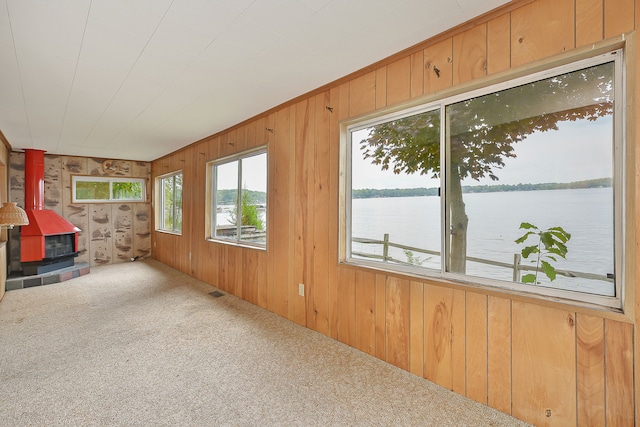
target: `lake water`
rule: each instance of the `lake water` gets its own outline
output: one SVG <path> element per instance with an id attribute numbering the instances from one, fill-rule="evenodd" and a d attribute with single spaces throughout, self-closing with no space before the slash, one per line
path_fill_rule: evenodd
<path id="1" fill-rule="evenodd" d="M 468 219 L 467 256 L 513 264 L 514 254 L 519 253 L 523 246 L 514 242 L 526 232 L 518 228 L 522 222 L 529 222 L 543 229 L 559 225 L 571 234 L 566 261 L 561 259 L 554 266 L 558 269 L 605 275 L 614 273 L 613 210 L 612 188 L 591 189 L 480 193 L 466 193 L 464 197 Z M 440 251 L 440 197 L 404 197 L 391 198 L 353 199 L 352 204 L 352 236 L 381 240 L 387 232 L 391 242 L 437 251 Z M 558 277 L 551 285 L 544 276 L 543 285 L 575 289 L 603 295 L 615 295 L 614 285 L 609 281 Z M 507 280 L 512 280 L 513 270 L 474 262 L 467 262 L 467 274 L 482 277 Z M 423 267 L 440 269 L 440 257 L 436 255 L 427 255 L 414 252 L 413 256 L 419 257 Z M 352 251 L 382 254 L 381 246 L 353 242 Z M 404 251 L 392 248 L 391 256 L 406 261 L 407 257 Z M 528 260 L 522 259 L 522 265 L 534 265 Z M 531 239 L 526 245 L 534 244 Z"/>

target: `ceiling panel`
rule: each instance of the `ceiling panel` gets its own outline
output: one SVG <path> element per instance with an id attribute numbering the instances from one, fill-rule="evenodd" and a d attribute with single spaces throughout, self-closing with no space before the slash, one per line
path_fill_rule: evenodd
<path id="1" fill-rule="evenodd" d="M 151 37 L 167 12 L 173 0 L 139 0 L 135 1 L 127 0 L 94 0 L 90 2 L 91 8 L 87 26 L 90 27 L 96 22 L 109 25 L 114 26 L 126 32 L 136 34 L 148 39 Z M 10 0 L 11 3 L 16 3 L 22 0 Z"/>
<path id="2" fill-rule="evenodd" d="M 18 59 L 23 48 L 35 52 L 41 52 L 51 57 L 60 57 L 70 59 L 77 59 L 87 16 L 87 6 L 81 2 L 75 9 L 63 9 L 54 7 L 55 2 L 47 2 L 32 0 L 8 1 L 8 8 L 11 24 L 13 39 L 18 51 Z"/>
<path id="3" fill-rule="evenodd" d="M 0 129 L 15 149 L 38 148 L 58 154 L 153 160 L 373 63 L 505 3 L 501 0 L 459 0 L 447 2 L 432 0 L 138 0 L 0 0 Z"/>

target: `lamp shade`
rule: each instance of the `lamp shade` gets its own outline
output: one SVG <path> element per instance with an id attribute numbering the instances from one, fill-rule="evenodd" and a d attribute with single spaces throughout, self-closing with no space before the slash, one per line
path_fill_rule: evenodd
<path id="1" fill-rule="evenodd" d="M 22 208 L 18 207 L 15 202 L 5 202 L 0 209 L 0 226 L 10 226 L 8 227 L 28 225 L 29 221 L 26 212 Z"/>

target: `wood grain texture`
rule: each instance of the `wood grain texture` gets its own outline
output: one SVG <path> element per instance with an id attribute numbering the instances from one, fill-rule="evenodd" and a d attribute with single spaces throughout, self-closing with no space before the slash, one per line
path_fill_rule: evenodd
<path id="1" fill-rule="evenodd" d="M 577 363 L 578 425 L 591 425 L 596 426 L 605 424 L 605 366 L 604 337 L 604 320 L 600 318 L 582 314 L 578 314 L 576 320 L 577 350 Z"/>
<path id="2" fill-rule="evenodd" d="M 488 312 L 487 321 L 487 399 L 488 405 L 510 415 L 512 411 L 512 373 L 511 362 L 512 358 L 511 303 L 510 299 L 488 296 L 487 305 Z"/>
<path id="3" fill-rule="evenodd" d="M 337 303 L 337 339 L 342 342 L 351 346 L 355 346 L 356 338 L 356 297 L 355 274 L 355 270 L 351 268 L 339 267 L 338 272 Z"/>
<path id="4" fill-rule="evenodd" d="M 375 356 L 381 360 L 387 360 L 386 351 L 386 302 L 386 276 L 383 274 L 376 274 L 375 281 L 375 292 L 376 298 L 375 302 L 376 306 L 375 311 L 375 331 L 376 337 L 375 344 L 376 342 Z"/>
<path id="5" fill-rule="evenodd" d="M 574 0 L 538 0 L 513 11 L 511 15 L 511 65 L 514 67 L 525 64 L 560 53 L 567 51 L 574 48 L 574 20 L 566 17 L 574 17 Z"/>
<path id="6" fill-rule="evenodd" d="M 376 70 L 376 79 L 375 108 L 379 109 L 387 106 L 387 67 L 383 67 Z"/>
<path id="7" fill-rule="evenodd" d="M 487 24 L 482 24 L 459 34 L 453 37 L 453 85 L 458 84 L 482 77 L 487 74 Z"/>
<path id="8" fill-rule="evenodd" d="M 289 201 L 290 197 L 289 188 L 290 158 L 291 154 L 289 144 L 290 114 L 288 108 L 280 111 L 276 115 L 274 153 L 275 167 L 272 172 L 274 184 L 269 194 L 269 205 L 272 206 L 270 213 L 272 234 L 279 237 L 270 241 L 273 255 L 274 301 L 273 311 L 287 319 L 288 316 L 289 267 L 293 265 L 288 262 L 289 252 L 289 245 L 293 243 L 289 237 L 290 228 L 289 219 Z"/>
<path id="9" fill-rule="evenodd" d="M 375 109 L 376 101 L 376 75 L 374 71 L 353 80 L 349 83 L 350 88 L 349 95 L 349 116 L 354 117 L 373 111 Z M 390 96 L 388 92 L 386 96 Z"/>
<path id="10" fill-rule="evenodd" d="M 330 233 L 329 228 L 330 207 L 331 203 L 330 198 L 331 190 L 330 177 L 324 172 L 331 169 L 331 153 L 329 144 L 321 143 L 329 139 L 331 118 L 333 114 L 327 107 L 331 107 L 331 100 L 329 91 L 315 97 L 315 140 L 320 142 L 314 145 L 314 200 L 313 210 L 315 214 L 313 222 L 313 298 L 310 305 L 312 309 L 308 312 L 309 327 L 325 335 L 329 335 L 329 270 L 336 262 L 329 258 L 330 251 L 329 238 Z"/>
<path id="11" fill-rule="evenodd" d="M 628 32 L 633 31 L 635 24 L 635 0 L 604 0 L 604 38 L 610 38 Z"/>
<path id="12" fill-rule="evenodd" d="M 604 4 L 602 0 L 576 0 L 575 4 L 576 10 L 576 47 L 584 46 L 602 40 L 604 35 L 603 24 L 604 26 L 603 8 Z"/>
<path id="13" fill-rule="evenodd" d="M 402 369 L 408 370 L 409 364 L 409 339 L 410 303 L 409 299 L 410 295 L 410 281 L 388 276 L 386 282 L 386 288 L 385 301 L 386 299 L 385 329 L 386 361 Z"/>
<path id="14" fill-rule="evenodd" d="M 275 313 L 275 270 L 276 246 L 281 243 L 275 239 L 276 233 L 274 217 L 276 213 L 275 209 L 270 207 L 267 217 L 267 235 L 267 286 L 261 299 L 266 302 L 266 308 Z M 276 179 L 275 174 L 277 165 L 276 160 L 279 150 L 276 149 L 275 138 L 276 115 L 275 113 L 268 116 L 265 128 L 268 145 L 267 152 L 268 174 L 269 186 L 267 194 L 267 206 L 276 206 L 276 196 L 283 196 L 278 191 L 276 185 L 282 178 Z"/>
<path id="15" fill-rule="evenodd" d="M 304 160 L 307 166 L 306 177 L 306 189 L 304 190 L 307 194 L 306 207 L 305 207 L 307 214 L 305 228 L 305 255 L 302 268 L 304 272 L 304 316 L 303 323 L 306 327 L 310 328 L 309 322 L 311 311 L 313 307 L 314 271 L 314 228 L 316 213 L 314 209 L 315 205 L 315 168 L 316 164 L 315 159 L 316 131 L 316 100 L 314 96 L 308 99 L 307 111 L 307 144 L 306 155 Z"/>
<path id="16" fill-rule="evenodd" d="M 633 343 L 633 325 L 605 319 L 605 354 L 606 364 L 605 368 L 606 406 L 606 426 L 634 426 L 634 366 Z"/>
<path id="17" fill-rule="evenodd" d="M 313 257 L 314 253 L 314 227 L 316 215 L 315 206 L 315 165 L 316 127 L 316 99 L 313 97 L 308 100 L 308 116 L 307 120 L 308 134 L 308 145 L 307 154 L 305 161 L 307 164 L 307 220 L 306 228 L 307 234 L 305 251 L 307 255 L 305 260 L 306 278 L 303 302 L 304 306 L 303 309 L 304 319 L 300 320 L 309 328 L 309 318 L 310 311 L 313 306 L 314 286 L 314 269 L 315 265 Z"/>
<path id="18" fill-rule="evenodd" d="M 256 250 L 254 251 L 241 251 L 240 255 L 242 256 L 242 294 L 244 299 L 254 304 L 257 304 L 258 269 L 258 254 L 261 252 Z"/>
<path id="19" fill-rule="evenodd" d="M 446 39 L 434 45 L 424 49 L 423 53 L 424 63 L 423 68 L 424 94 L 430 94 L 450 87 L 453 83 L 453 62 L 452 39 Z"/>
<path id="20" fill-rule="evenodd" d="M 267 255 L 266 251 L 257 251 L 256 258 L 256 283 L 250 285 L 255 286 L 256 304 L 262 308 L 266 308 L 266 301 L 265 294 L 267 287 Z"/>
<path id="21" fill-rule="evenodd" d="M 463 291 L 431 285 L 425 286 L 424 311 L 425 348 L 424 353 L 424 374 L 425 378 L 448 389 L 464 394 L 465 390 L 464 344 L 465 340 L 464 324 L 465 296 Z"/>
<path id="22" fill-rule="evenodd" d="M 386 86 L 387 101 L 389 105 L 393 105 L 411 99 L 411 57 L 406 57 L 404 58 L 392 63 L 387 66 L 387 88 Z"/>
<path id="23" fill-rule="evenodd" d="M 410 310 L 409 329 L 410 333 L 409 340 L 409 371 L 418 376 L 423 377 L 424 373 L 424 302 L 424 283 L 411 280 L 410 285 L 409 312 Z"/>
<path id="24" fill-rule="evenodd" d="M 298 284 L 294 280 L 294 273 L 296 266 L 295 262 L 290 262 L 295 256 L 295 243 L 296 235 L 295 231 L 297 214 L 296 209 L 296 205 L 297 191 L 295 178 L 296 164 L 295 150 L 296 142 L 296 111 L 295 106 L 288 108 L 289 114 L 289 124 L 288 149 L 291 154 L 289 158 L 288 195 L 288 231 L 290 236 L 289 241 L 289 251 L 286 258 L 283 262 L 282 266 L 287 268 L 288 280 L 287 287 L 288 319 L 294 321 L 299 317 L 297 310 L 300 305 L 296 299 L 298 292 Z"/>
<path id="25" fill-rule="evenodd" d="M 309 101 L 305 100 L 295 105 L 295 132 L 293 148 L 295 154 L 294 165 L 295 176 L 293 178 L 295 197 L 291 198 L 295 203 L 293 214 L 294 224 L 294 241 L 293 284 L 290 288 L 290 307 L 289 318 L 300 325 L 306 325 L 306 309 L 305 296 L 300 296 L 296 284 L 306 284 L 309 289 L 311 288 L 309 266 L 309 219 L 310 215 L 309 208 L 309 151 L 313 150 L 312 144 L 310 140 L 310 112 Z"/>
<path id="26" fill-rule="evenodd" d="M 411 98 L 416 98 L 422 96 L 424 93 L 424 51 L 418 51 L 411 55 Z"/>
<path id="27" fill-rule="evenodd" d="M 183 212 L 186 212 L 189 217 L 188 223 L 188 229 L 183 230 L 183 235 L 190 236 L 190 251 L 192 255 L 190 262 L 190 273 L 189 274 L 202 280 L 200 271 L 201 263 L 200 257 L 196 255 L 202 249 L 204 238 L 196 239 L 192 236 L 206 236 L 205 219 L 212 211 L 205 206 L 206 200 L 206 185 L 203 193 L 200 192 L 204 189 L 195 183 L 192 183 L 187 190 L 188 194 L 188 205 L 185 206 L 184 195 L 183 198 Z M 204 144 L 202 142 L 193 146 L 190 152 L 187 166 L 194 171 L 194 175 L 198 177 L 207 177 L 207 166 L 204 160 L 205 152 Z M 183 170 L 183 182 L 187 174 Z M 200 211 L 202 215 L 195 214 Z"/>
<path id="28" fill-rule="evenodd" d="M 512 350 L 513 388 L 513 416 L 541 426 L 550 425 L 564 426 L 576 424 L 576 378 L 575 313 L 514 301 L 512 308 Z"/>
<path id="29" fill-rule="evenodd" d="M 229 245 L 227 255 L 228 274 L 227 279 L 227 290 L 231 293 L 240 298 L 243 298 L 242 289 L 243 272 L 242 267 L 242 252 L 241 248 Z"/>
<path id="30" fill-rule="evenodd" d="M 487 404 L 487 374 L 488 370 L 487 363 L 487 333 L 488 329 L 487 320 L 488 316 L 487 311 L 487 296 L 474 293 L 466 292 L 466 326 L 465 330 L 466 348 L 466 396 L 483 404 Z"/>
<path id="31" fill-rule="evenodd" d="M 487 73 L 491 74 L 506 70 L 511 67 L 511 41 L 510 37 L 511 25 L 511 14 L 506 14 L 493 19 L 487 22 Z"/>
<path id="32" fill-rule="evenodd" d="M 338 267 L 339 253 L 338 255 L 340 221 L 339 217 L 340 203 L 338 195 L 340 174 L 344 173 L 340 165 L 340 135 L 339 126 L 340 122 L 349 116 L 349 98 L 350 88 L 349 83 L 345 83 L 331 90 L 330 95 L 333 113 L 330 117 L 330 172 L 329 180 L 333 195 L 330 199 L 330 214 L 328 219 L 329 227 L 330 250 L 329 259 L 334 261 L 330 264 L 329 273 L 329 316 L 330 336 L 337 339 L 338 333 L 338 319 L 339 315 L 338 304 Z"/>
<path id="33" fill-rule="evenodd" d="M 376 337 L 375 330 L 375 304 L 376 300 L 375 287 L 375 273 L 364 271 L 357 271 L 355 277 L 355 326 L 356 332 L 355 347 L 361 351 L 373 355 L 375 352 L 375 341 Z"/>

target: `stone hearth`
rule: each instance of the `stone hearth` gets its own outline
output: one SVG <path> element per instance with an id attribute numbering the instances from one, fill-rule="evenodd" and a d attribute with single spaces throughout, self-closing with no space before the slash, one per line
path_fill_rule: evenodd
<path id="1" fill-rule="evenodd" d="M 72 279 L 90 273 L 90 268 L 88 263 L 79 263 L 72 266 L 37 275 L 23 276 L 11 276 L 7 278 L 5 290 L 7 291 L 32 287 L 57 283 Z"/>

